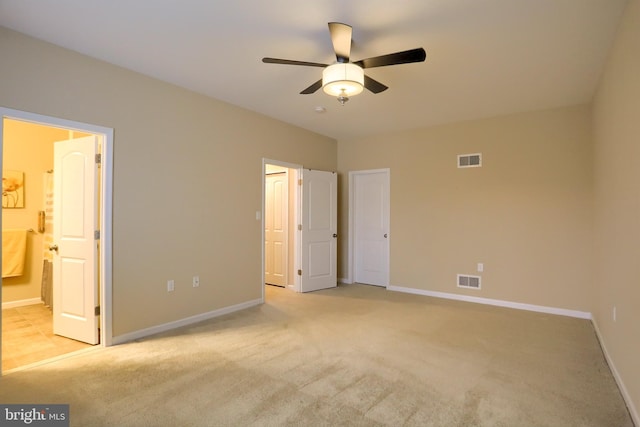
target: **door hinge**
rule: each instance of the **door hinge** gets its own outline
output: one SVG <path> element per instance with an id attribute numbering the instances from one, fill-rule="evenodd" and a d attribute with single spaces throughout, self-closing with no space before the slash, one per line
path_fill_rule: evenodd
<path id="1" fill-rule="evenodd" d="M 302 224 L 299 224 L 298 226 L 298 230 L 301 231 L 302 231 Z"/>
<path id="2" fill-rule="evenodd" d="M 94 313 L 96 316 L 100 315 L 100 306 L 96 306 L 94 312 Z"/>
<path id="3" fill-rule="evenodd" d="M 301 179 L 298 180 L 298 185 L 301 186 L 303 185 L 303 180 Z"/>
<path id="4" fill-rule="evenodd" d="M 301 276 L 302 276 L 302 271 L 300 268 L 298 271 L 298 275 Z"/>
<path id="5" fill-rule="evenodd" d="M 95 240 L 99 240 L 100 238 L 100 230 L 95 230 L 94 233 L 94 238 Z"/>
<path id="6" fill-rule="evenodd" d="M 97 153 L 96 155 L 95 153 L 95 163 L 97 164 L 101 164 L 101 153 Z"/>

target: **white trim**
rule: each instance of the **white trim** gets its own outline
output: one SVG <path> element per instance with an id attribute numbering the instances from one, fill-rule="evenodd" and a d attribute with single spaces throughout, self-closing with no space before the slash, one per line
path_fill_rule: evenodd
<path id="1" fill-rule="evenodd" d="M 360 175 L 384 173 L 385 175 L 388 192 L 388 199 L 386 205 L 389 231 L 388 229 L 386 234 L 391 235 L 390 230 L 391 225 L 390 210 L 391 191 L 390 174 L 390 168 L 383 168 L 381 169 L 349 171 L 348 175 L 348 198 L 349 202 L 348 209 L 348 231 L 347 254 L 347 277 L 343 279 L 344 283 L 353 283 L 354 277 L 353 263 L 355 246 L 354 237 L 354 202 L 355 193 L 353 190 L 354 186 L 353 181 L 355 175 Z M 387 272 L 386 283 L 382 286 L 389 288 L 390 278 L 390 236 L 387 240 Z"/>
<path id="2" fill-rule="evenodd" d="M 339 278 L 337 279 L 339 284 L 351 284 L 354 283 L 350 280 L 346 278 Z"/>
<path id="3" fill-rule="evenodd" d="M 41 304 L 43 303 L 41 299 L 42 298 L 32 298 L 30 299 L 26 299 L 7 302 L 3 302 L 2 305 L 2 310 L 7 309 L 19 307 L 32 305 Z"/>
<path id="4" fill-rule="evenodd" d="M 100 304 L 101 308 L 100 325 L 100 346 L 112 346 L 112 230 L 113 180 L 113 153 L 114 129 L 106 127 L 23 111 L 0 107 L 0 143 L 2 139 L 2 122 L 4 118 L 35 123 L 43 125 L 96 134 L 100 136 L 102 140 L 101 179 L 102 186 L 101 201 L 100 260 Z"/>
<path id="5" fill-rule="evenodd" d="M 124 343 L 152 335 L 164 332 L 210 319 L 252 307 L 264 303 L 261 298 L 230 306 L 178 320 L 136 331 L 113 337 L 113 344 L 115 345 Z"/>
<path id="6" fill-rule="evenodd" d="M 395 286 L 388 286 L 387 290 L 420 295 L 469 302 L 510 308 L 565 316 L 584 319 L 592 319 L 591 313 L 587 312 L 551 307 L 527 304 L 486 298 L 447 293 Z"/>
<path id="7" fill-rule="evenodd" d="M 626 404 L 628 410 L 633 421 L 636 426 L 640 426 L 640 416 L 636 407 L 634 406 L 633 401 L 607 349 L 601 333 L 595 318 L 593 318 L 592 321 L 597 337 L 606 360 L 613 374 L 615 380 Z"/>

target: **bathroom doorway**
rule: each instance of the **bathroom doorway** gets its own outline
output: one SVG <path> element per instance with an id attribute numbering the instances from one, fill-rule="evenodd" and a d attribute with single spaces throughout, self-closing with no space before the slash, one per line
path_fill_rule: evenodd
<path id="1" fill-rule="evenodd" d="M 3 170 L 19 171 L 24 175 L 23 188 L 24 206 L 20 209 L 3 208 L 2 221 L 3 238 L 7 229 L 26 231 L 24 263 L 22 274 L 2 278 L 2 335 L 1 347 L 3 372 L 39 363 L 92 347 L 97 344 L 110 345 L 111 339 L 110 225 L 111 207 L 111 130 L 84 124 L 4 109 L 2 119 L 1 133 Z M 72 140 L 75 144 L 94 141 L 100 152 L 95 158 L 95 174 L 91 165 L 88 176 L 95 175 L 96 183 L 88 197 L 96 202 L 95 220 L 87 238 L 90 251 L 88 263 L 97 267 L 81 281 L 79 289 L 77 278 L 67 273 L 69 269 L 56 260 L 66 259 L 60 233 L 52 233 L 63 228 L 52 214 L 53 205 L 60 206 L 60 199 L 50 194 L 53 186 L 64 185 L 67 190 L 59 192 L 69 194 L 69 189 L 90 187 L 84 178 L 61 179 L 62 163 L 56 162 L 59 173 L 54 170 L 54 143 L 58 157 L 59 146 Z M 89 333 L 89 337 L 78 335 L 66 325 L 67 319 L 94 324 L 95 331 Z M 67 197 L 62 197 L 63 203 L 76 203 Z M 74 150 L 71 155 L 76 158 L 80 150 Z M 77 224 L 76 217 L 66 224 Z M 82 269 L 86 270 L 87 261 L 83 261 Z M 78 211 L 75 204 L 69 211 Z M 85 295 L 83 306 L 81 295 Z"/>

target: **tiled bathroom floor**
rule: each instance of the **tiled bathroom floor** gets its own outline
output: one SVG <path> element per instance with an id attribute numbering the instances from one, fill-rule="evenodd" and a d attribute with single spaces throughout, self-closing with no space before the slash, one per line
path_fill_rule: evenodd
<path id="1" fill-rule="evenodd" d="M 52 315 L 51 311 L 41 303 L 27 306 L 6 309 L 2 310 L 2 372 L 65 354 L 89 347 L 90 345 L 53 334 Z"/>

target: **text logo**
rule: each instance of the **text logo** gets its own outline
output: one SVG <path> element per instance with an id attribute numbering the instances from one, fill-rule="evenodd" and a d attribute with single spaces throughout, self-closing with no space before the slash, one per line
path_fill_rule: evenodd
<path id="1" fill-rule="evenodd" d="M 69 405 L 65 404 L 52 404 L 48 405 L 36 404 L 16 404 L 4 405 L 0 404 L 0 425 L 5 426 L 27 426 L 50 427 L 69 427 Z"/>

